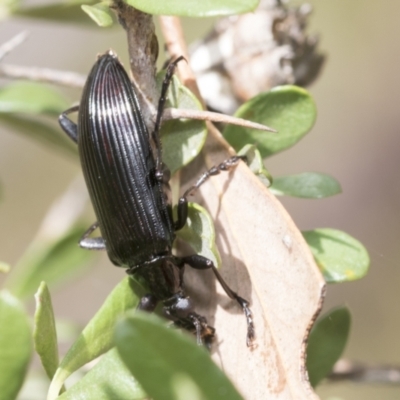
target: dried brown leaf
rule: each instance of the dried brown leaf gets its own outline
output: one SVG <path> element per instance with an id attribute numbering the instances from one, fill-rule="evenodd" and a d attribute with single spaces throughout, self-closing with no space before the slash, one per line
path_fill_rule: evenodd
<path id="1" fill-rule="evenodd" d="M 299 231 L 282 205 L 242 162 L 233 172 L 220 174 L 201 187 L 201 194 L 206 207 L 213 217 L 217 234 L 217 244 L 222 256 L 222 274 L 232 288 L 251 302 L 256 330 L 255 346 L 251 348 L 246 347 L 246 322 L 238 305 L 227 297 L 219 285 L 213 295 L 207 290 L 208 298 L 201 311 L 217 329 L 217 339 L 213 351 L 213 358 L 229 376 L 247 400 L 318 399 L 308 382 L 305 366 L 305 342 L 312 324 L 321 308 L 325 284 L 308 247 Z M 208 169 L 230 156 L 227 144 L 213 132 L 203 152 L 205 163 Z M 196 304 L 201 301 L 200 294 L 199 272 L 195 271 L 196 283 L 192 285 L 195 289 Z"/>

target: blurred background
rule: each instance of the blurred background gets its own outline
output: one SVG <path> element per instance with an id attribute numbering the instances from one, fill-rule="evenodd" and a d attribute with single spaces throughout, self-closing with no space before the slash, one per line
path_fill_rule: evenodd
<path id="1" fill-rule="evenodd" d="M 313 171 L 331 174 L 339 180 L 344 194 L 322 200 L 281 199 L 301 230 L 328 227 L 344 230 L 362 242 L 370 252 L 371 266 L 369 274 L 360 281 L 329 286 L 324 310 L 346 303 L 353 316 L 350 340 L 344 357 L 372 364 L 400 364 L 400 316 L 398 311 L 400 279 L 399 259 L 400 247 L 397 243 L 400 231 L 400 185 L 398 179 L 400 163 L 399 105 L 400 81 L 400 47 L 397 43 L 400 36 L 400 3 L 389 0 L 335 0 L 309 1 L 314 8 L 309 32 L 321 34 L 320 48 L 328 57 L 320 78 L 309 90 L 317 102 L 318 118 L 314 128 L 302 141 L 291 149 L 267 159 L 267 167 L 273 176 Z M 50 205 L 80 173 L 77 160 L 0 127 L 0 180 L 3 188 L 0 210 L 0 260 L 14 265 L 32 240 Z M 87 73 L 92 65 L 96 54 L 112 47 L 128 65 L 124 32 L 118 27 L 111 30 L 73 26 L 14 18 L 0 24 L 0 41 L 4 42 L 23 30 L 29 30 L 30 38 L 6 58 L 7 63 L 28 66 L 38 66 Z M 112 267 L 105 256 L 101 256 L 89 273 L 52 293 L 56 314 L 63 318 L 76 320 L 83 325 L 94 314 L 111 289 L 125 275 L 122 270 Z M 400 387 L 358 385 L 353 383 L 323 384 L 317 390 L 322 399 L 400 399 Z M 183 20 L 189 42 L 200 35 L 199 31 L 208 32 L 212 20 Z M 70 89 L 68 93 L 71 103 L 79 99 L 80 91 Z"/>

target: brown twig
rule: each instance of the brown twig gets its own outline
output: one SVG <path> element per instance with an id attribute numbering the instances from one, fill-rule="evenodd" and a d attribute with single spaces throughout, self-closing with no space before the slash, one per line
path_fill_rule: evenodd
<path id="1" fill-rule="evenodd" d="M 187 60 L 189 60 L 189 55 L 180 21 L 177 17 L 163 16 L 160 19 L 161 28 L 165 39 L 165 43 L 172 58 L 175 59 L 182 55 Z M 189 64 L 190 63 L 180 63 L 178 67 L 178 74 L 183 84 L 187 87 L 194 93 L 201 103 L 203 107 L 205 105 L 199 90 L 196 80 L 196 78 Z"/>
<path id="2" fill-rule="evenodd" d="M 261 130 L 271 132 L 277 132 L 277 131 L 267 126 L 257 123 L 223 114 L 213 112 L 198 110 L 197 110 L 169 108 L 164 110 L 163 115 L 163 120 L 178 119 L 182 118 L 216 122 L 220 123 L 237 125 L 249 128 Z"/>
<path id="3" fill-rule="evenodd" d="M 25 79 L 33 81 L 45 82 L 68 87 L 82 88 L 86 80 L 86 76 L 77 73 L 46 68 L 32 67 L 28 67 L 13 65 L 2 64 L 0 67 L 0 76 L 15 79 Z"/>

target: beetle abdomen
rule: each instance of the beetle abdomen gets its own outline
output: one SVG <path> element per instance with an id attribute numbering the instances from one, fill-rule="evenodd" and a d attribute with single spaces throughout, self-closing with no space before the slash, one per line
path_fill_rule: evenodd
<path id="1" fill-rule="evenodd" d="M 99 57 L 91 72 L 84 89 L 79 114 L 78 144 L 83 171 L 91 199 L 107 249 L 110 258 L 113 263 L 120 266 L 131 266 L 141 264 L 155 256 L 169 250 L 174 238 L 171 211 L 161 184 L 155 177 L 155 162 L 149 143 L 149 136 L 140 111 L 138 100 L 127 74 L 115 56 L 111 52 Z"/>

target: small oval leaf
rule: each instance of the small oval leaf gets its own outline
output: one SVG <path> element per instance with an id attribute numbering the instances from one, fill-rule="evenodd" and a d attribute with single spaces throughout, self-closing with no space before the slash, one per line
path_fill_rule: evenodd
<path id="1" fill-rule="evenodd" d="M 0 294 L 0 399 L 15 399 L 23 383 L 32 352 L 31 330 L 28 318 L 20 302 L 7 291 L 2 291 Z"/>
<path id="2" fill-rule="evenodd" d="M 258 6 L 259 0 L 205 0 L 200 1 L 196 0 L 176 0 L 170 1 L 148 0 L 127 0 L 126 3 L 144 12 L 155 15 L 171 15 L 191 17 L 207 17 L 231 15 L 254 11 L 257 6 Z"/>
<path id="3" fill-rule="evenodd" d="M 312 330 L 309 337 L 307 351 L 307 362 L 306 362 L 310 383 L 314 387 L 331 372 L 332 368 L 343 352 L 349 335 L 351 319 L 350 312 L 345 306 L 334 310 L 322 317 L 316 324 Z"/>
<path id="4" fill-rule="evenodd" d="M 226 399 L 233 400 L 243 400 L 232 384 L 219 368 L 212 361 L 210 356 L 204 348 L 198 346 L 194 340 L 185 333 L 170 328 L 159 317 L 141 312 L 129 313 L 117 324 L 115 332 L 115 341 L 120 355 L 122 359 L 150 397 L 156 400 L 176 400 L 182 393 L 186 395 L 185 399 L 220 400 Z"/>
<path id="5" fill-rule="evenodd" d="M 302 232 L 305 239 L 310 247 L 316 261 L 327 283 L 331 283 L 349 281 L 359 279 L 366 275 L 369 267 L 370 261 L 368 253 L 364 246 L 357 240 L 346 233 L 338 230 L 327 228 L 323 228 L 310 231 Z"/>
<path id="6" fill-rule="evenodd" d="M 137 306 L 140 298 L 144 294 L 144 290 L 137 282 L 127 276 L 116 286 L 107 298 L 99 310 L 88 324 L 62 360 L 50 386 L 48 399 L 56 399 L 65 380 L 74 372 L 81 367 L 109 350 L 113 345 L 112 337 L 115 322 L 123 312 Z"/>
<path id="7" fill-rule="evenodd" d="M 200 152 L 204 144 L 207 134 L 206 126 L 204 121 L 192 120 L 171 120 L 164 123 L 161 130 L 161 138 L 163 150 L 163 160 L 170 170 L 172 174 L 194 159 Z M 178 79 L 174 76 L 168 92 L 168 105 L 176 108 L 193 109 L 201 109 L 201 105 L 192 93 L 180 83 Z M 165 70 L 156 77 L 160 86 L 165 75 Z"/>
<path id="8" fill-rule="evenodd" d="M 103 27 L 107 27 L 112 26 L 113 22 L 112 14 L 111 13 L 107 2 L 102 2 L 94 5 L 93 6 L 89 5 L 82 5 L 81 8 L 98 26 Z"/>
<path id="9" fill-rule="evenodd" d="M 190 245 L 196 253 L 205 257 L 211 260 L 218 269 L 221 264 L 221 259 L 215 241 L 215 231 L 213 222 L 207 210 L 195 203 L 189 203 L 188 218 L 184 227 L 180 230 L 176 232 L 178 237 L 180 238 Z"/>
<path id="10" fill-rule="evenodd" d="M 41 360 L 43 366 L 50 380 L 53 378 L 54 374 L 58 367 L 59 361 L 57 336 L 54 316 L 50 293 L 45 282 L 42 281 L 36 294 L 35 293 L 36 309 L 34 319 L 34 327 L 33 336 L 35 349 Z"/>
<path id="11" fill-rule="evenodd" d="M 25 81 L 17 81 L 1 88 L 0 89 L 0 113 L 22 113 L 41 114 L 58 115 L 69 107 L 69 103 L 61 93 L 41 83 Z"/>
<path id="12" fill-rule="evenodd" d="M 238 151 L 247 144 L 255 144 L 260 152 L 263 158 L 281 151 L 297 143 L 312 127 L 316 118 L 316 106 L 310 94 L 305 90 L 299 87 L 287 85 L 273 88 L 271 91 L 258 95 L 242 105 L 235 114 L 235 116 L 270 126 L 278 131 L 278 133 L 272 133 L 260 131 L 232 125 L 227 125 L 224 130 L 223 134 L 227 141 Z"/>
<path id="13" fill-rule="evenodd" d="M 92 369 L 80 380 L 63 394 L 56 399 L 59 400 L 67 400 L 86 399 L 107 400 L 118 399 L 141 400 L 147 397 L 143 390 L 122 361 L 116 349 L 115 348 L 108 351 Z"/>
<path id="14" fill-rule="evenodd" d="M 275 195 L 284 195 L 302 198 L 311 198 L 315 199 L 329 197 L 341 193 L 341 187 L 338 181 L 332 177 L 326 174 L 309 172 L 311 173 L 303 173 L 295 175 L 291 175 L 282 177 L 275 177 L 273 184 L 270 189 Z"/>

